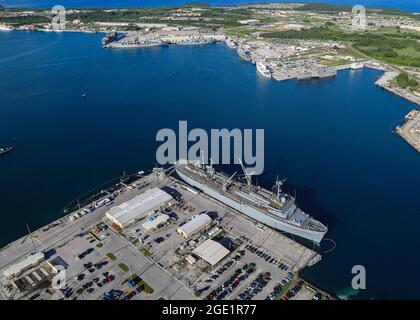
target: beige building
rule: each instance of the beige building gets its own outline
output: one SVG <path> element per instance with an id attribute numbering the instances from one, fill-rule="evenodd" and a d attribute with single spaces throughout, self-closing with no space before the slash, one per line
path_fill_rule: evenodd
<path id="1" fill-rule="evenodd" d="M 3 272 L 4 276 L 9 279 L 20 276 L 23 272 L 38 265 L 43 261 L 45 260 L 44 254 L 41 252 L 37 252 L 37 253 L 30 255 L 23 260 L 17 263 L 10 266 L 6 269 Z"/>
<path id="2" fill-rule="evenodd" d="M 212 221 L 212 219 L 206 214 L 199 214 L 201 215 L 197 215 L 193 216 L 191 220 L 177 229 L 177 232 L 185 238 L 187 239 L 191 237 L 191 236 L 207 227 Z"/>
<path id="3" fill-rule="evenodd" d="M 213 266 L 215 265 L 230 253 L 230 251 L 224 247 L 224 246 L 217 242 L 210 239 L 207 240 L 203 242 L 203 243 L 193 250 L 193 253 L 208 263 Z"/>

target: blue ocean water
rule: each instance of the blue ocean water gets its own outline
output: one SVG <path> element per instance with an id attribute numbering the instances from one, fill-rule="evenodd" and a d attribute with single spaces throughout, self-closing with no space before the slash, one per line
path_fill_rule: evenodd
<path id="1" fill-rule="evenodd" d="M 352 266 L 361 264 L 367 269 L 367 289 L 362 296 L 366 298 L 420 298 L 418 289 L 420 261 L 418 227 L 420 223 L 420 159 L 419 154 L 400 138 L 390 132 L 392 124 L 406 115 L 414 105 L 377 87 L 372 83 L 382 73 L 372 70 L 340 72 L 337 77 L 323 80 L 278 82 L 261 77 L 256 73 L 255 66 L 242 60 L 223 44 L 199 46 L 175 46 L 116 51 L 101 49 L 100 34 L 0 32 L 0 145 L 13 145 L 15 150 L 0 159 L 0 216 L 4 226 L 0 235 L 0 246 L 26 233 L 25 222 L 35 229 L 59 217 L 62 208 L 78 196 L 103 182 L 127 172 L 150 169 L 155 165 L 156 133 L 161 128 L 177 128 L 178 120 L 187 120 L 190 128 L 265 128 L 265 170 L 258 183 L 270 188 L 277 174 L 287 179 L 287 191 L 296 192 L 298 204 L 306 211 L 329 226 L 328 238 L 336 240 L 337 248 L 323 257 L 322 261 L 305 272 L 308 278 L 322 286 L 336 292 L 349 292 Z M 321 249 L 326 250 L 330 243 L 324 243 Z M 80 93 L 88 93 L 87 98 L 82 98 Z"/>
<path id="2" fill-rule="evenodd" d="M 113 7 L 117 8 L 128 7 L 144 7 L 163 6 L 180 5 L 192 1 L 184 0 L 59 0 L 0 0 L 0 5 L 12 7 L 41 7 L 39 8 L 51 7 L 58 4 L 74 8 Z M 313 0 L 302 0 L 298 1 L 290 0 L 285 1 L 267 0 L 205 0 L 195 2 L 204 2 L 213 5 L 238 5 L 246 3 L 260 3 L 283 2 L 317 2 L 350 5 L 363 5 L 373 7 L 396 8 L 414 12 L 420 12 L 420 0 L 321 0 L 317 1 Z"/>

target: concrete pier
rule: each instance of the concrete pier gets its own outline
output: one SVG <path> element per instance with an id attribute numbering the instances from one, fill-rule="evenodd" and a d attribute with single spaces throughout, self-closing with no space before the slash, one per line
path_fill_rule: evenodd
<path id="1" fill-rule="evenodd" d="M 420 152 L 420 109 L 415 109 L 410 112 L 405 118 L 406 121 L 405 124 L 396 130 L 397 133 L 419 152 Z"/>
<path id="2" fill-rule="evenodd" d="M 418 105 L 420 105 L 420 97 L 409 91 L 395 86 L 392 82 L 395 77 L 399 74 L 399 72 L 391 70 L 384 72 L 384 74 L 374 83 L 378 86 L 393 93 L 414 103 Z"/>

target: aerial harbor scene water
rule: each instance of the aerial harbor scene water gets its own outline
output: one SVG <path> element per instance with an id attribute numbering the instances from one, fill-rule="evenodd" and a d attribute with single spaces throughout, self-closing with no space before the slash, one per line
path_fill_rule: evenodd
<path id="1" fill-rule="evenodd" d="M 417 230 L 420 223 L 420 18 L 418 1 L 325 1 L 326 4 L 261 1 L 251 5 L 238 1 L 210 1 L 208 5 L 161 1 L 106 2 L 98 0 L 64 2 L 66 22 L 58 28 L 51 8 L 58 3 L 0 0 L 0 194 L 2 201 L 0 214 L 6 227 L 0 235 L 0 299 L 155 300 L 159 299 L 258 300 L 419 299 L 420 240 Z M 237 131 L 264 129 L 264 169 L 259 175 L 247 170 L 247 159 L 222 164 L 202 151 L 193 162 L 182 159 L 166 164 L 160 163 L 157 151 L 162 144 L 157 133 L 164 129 L 175 133 L 181 154 L 182 125 L 186 123 L 191 134 L 196 127 L 209 134 L 215 129 Z M 366 6 L 366 24 L 357 26 L 352 6 L 358 4 Z M 355 288 L 353 267 L 362 267 L 366 276 Z M 57 276 L 65 274 L 65 281 L 57 284 Z"/>

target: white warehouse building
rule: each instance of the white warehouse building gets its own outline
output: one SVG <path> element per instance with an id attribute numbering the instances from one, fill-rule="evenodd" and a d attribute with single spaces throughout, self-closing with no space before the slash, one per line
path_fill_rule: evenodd
<path id="1" fill-rule="evenodd" d="M 193 250 L 193 253 L 208 263 L 212 266 L 214 266 L 215 265 L 230 253 L 230 251 L 224 247 L 224 246 L 217 242 L 210 239 L 207 240 L 203 242 L 203 243 Z"/>
<path id="2" fill-rule="evenodd" d="M 130 200 L 112 208 L 106 213 L 106 217 L 114 223 L 121 228 L 124 228 L 138 220 L 139 220 L 145 217 L 150 213 L 160 208 L 169 204 L 173 199 L 171 195 L 160 189 L 155 187 L 155 188 L 150 189 L 143 193 Z"/>
<path id="3" fill-rule="evenodd" d="M 212 221 L 212 219 L 206 214 L 199 214 L 201 215 L 197 215 L 193 216 L 191 220 L 177 229 L 177 232 L 185 238 L 187 239 L 196 233 L 202 230 L 208 226 Z"/>

